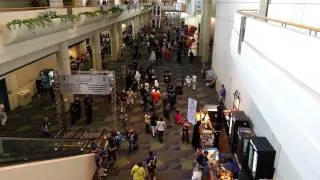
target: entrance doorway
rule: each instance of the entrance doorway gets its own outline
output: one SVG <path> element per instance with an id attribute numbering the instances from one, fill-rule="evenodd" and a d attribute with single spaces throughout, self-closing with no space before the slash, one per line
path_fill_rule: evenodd
<path id="1" fill-rule="evenodd" d="M 5 108 L 5 111 L 8 112 L 10 111 L 10 106 L 9 102 L 7 89 L 6 84 L 6 83 L 5 79 L 0 79 L 0 100 L 3 104 Z"/>

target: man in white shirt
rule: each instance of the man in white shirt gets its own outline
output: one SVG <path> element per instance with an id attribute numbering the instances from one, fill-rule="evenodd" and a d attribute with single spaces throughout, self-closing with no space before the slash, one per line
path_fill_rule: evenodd
<path id="1" fill-rule="evenodd" d="M 192 88 L 195 92 L 196 89 L 196 85 L 197 77 L 198 76 L 194 75 L 192 77 Z"/>
<path id="2" fill-rule="evenodd" d="M 191 85 L 191 80 L 190 76 L 186 76 L 185 81 L 185 85 L 188 87 L 192 86 Z"/>
<path id="3" fill-rule="evenodd" d="M 163 119 L 164 118 L 159 118 L 161 119 L 157 122 L 156 129 L 158 133 L 159 142 L 162 143 L 163 143 L 163 138 L 164 132 L 166 128 L 166 124 Z"/>

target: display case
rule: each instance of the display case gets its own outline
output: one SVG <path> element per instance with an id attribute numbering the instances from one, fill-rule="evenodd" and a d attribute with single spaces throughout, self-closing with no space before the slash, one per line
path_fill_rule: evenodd
<path id="1" fill-rule="evenodd" d="M 252 180 L 267 179 L 271 179 L 273 178 L 274 170 L 274 163 L 276 152 L 272 146 L 267 139 L 268 138 L 262 137 L 253 137 L 250 141 L 249 145 L 248 164 L 249 173 L 250 173 Z"/>
<path id="2" fill-rule="evenodd" d="M 237 132 L 238 128 L 243 127 L 251 128 L 250 127 L 250 121 L 248 117 L 247 117 L 243 111 L 233 111 L 231 115 L 229 129 L 229 138 L 232 151 L 232 153 L 235 153 L 236 151 L 238 135 Z"/>
<path id="3" fill-rule="evenodd" d="M 238 133 L 238 137 L 236 151 L 235 155 L 242 170 L 247 170 L 248 168 L 248 158 L 249 144 L 251 139 L 254 135 L 251 129 L 249 128 L 238 128 L 237 135 Z"/>

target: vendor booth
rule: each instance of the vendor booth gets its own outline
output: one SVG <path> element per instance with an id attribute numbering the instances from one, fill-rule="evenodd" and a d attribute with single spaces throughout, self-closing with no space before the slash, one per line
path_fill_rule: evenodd
<path id="1" fill-rule="evenodd" d="M 195 114 L 195 119 L 197 122 L 201 122 L 199 130 L 200 136 L 200 144 L 203 152 L 208 150 L 208 156 L 207 154 L 208 162 L 208 169 L 209 173 L 207 172 L 202 175 L 204 176 L 208 176 L 208 179 L 212 180 L 215 179 L 225 179 L 230 180 L 234 179 L 234 175 L 228 166 L 229 160 L 228 158 L 224 158 L 220 159 L 220 157 L 224 157 L 225 155 L 219 153 L 219 142 L 221 126 L 219 126 L 219 112 L 223 113 L 223 109 L 221 109 L 221 106 L 212 104 L 205 105 L 197 104 L 198 110 Z M 228 156 L 232 157 L 232 154 L 228 155 Z"/>

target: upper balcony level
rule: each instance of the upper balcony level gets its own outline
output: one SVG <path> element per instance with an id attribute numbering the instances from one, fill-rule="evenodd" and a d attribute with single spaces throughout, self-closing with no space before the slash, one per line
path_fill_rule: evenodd
<path id="1" fill-rule="evenodd" d="M 58 7 L 52 8 L 48 7 L 28 8 L 2 9 L 0 13 L 0 24 L 1 44 L 5 46 L 16 43 L 32 39 L 57 32 L 70 29 L 75 29 L 85 25 L 91 24 L 100 21 L 110 21 L 122 19 L 125 17 L 129 17 L 134 14 L 148 9 L 151 6 L 148 4 L 141 5 L 130 5 L 108 6 L 96 6 L 74 7 Z"/>

